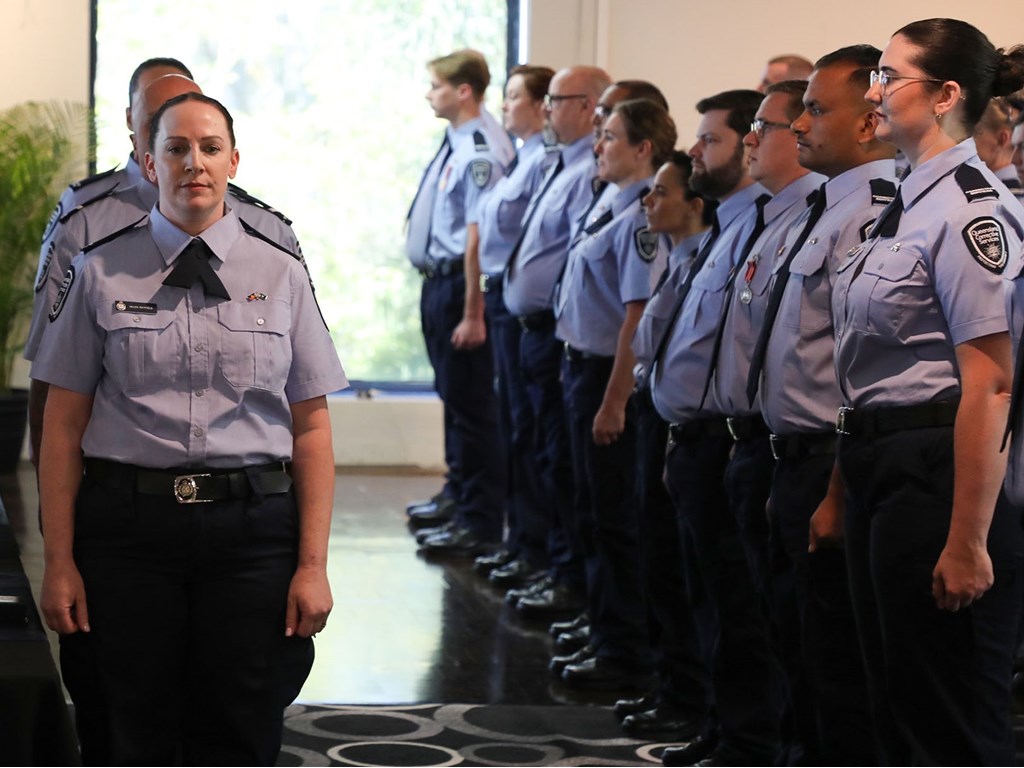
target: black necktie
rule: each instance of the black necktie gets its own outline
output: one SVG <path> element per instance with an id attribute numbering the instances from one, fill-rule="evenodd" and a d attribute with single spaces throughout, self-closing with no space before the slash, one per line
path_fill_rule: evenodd
<path id="1" fill-rule="evenodd" d="M 814 194 L 814 201 L 807 220 L 777 273 L 769 297 L 763 322 L 752 355 L 746 390 L 749 405 L 753 405 L 765 359 L 768 342 L 781 302 L 785 287 L 789 279 L 791 263 L 806 241 L 810 233 L 826 208 L 826 196 L 823 184 Z"/>
<path id="2" fill-rule="evenodd" d="M 564 160 L 561 154 L 539 192 L 531 200 L 531 206 L 522 224 L 518 238 L 511 252 L 508 264 L 508 272 L 511 273 L 525 237 L 528 228 L 534 215 L 539 207 L 541 201 L 555 179 L 564 168 Z"/>
<path id="3" fill-rule="evenodd" d="M 664 333 L 652 358 L 651 367 L 659 360 L 666 346 L 672 330 L 677 321 L 686 297 L 692 285 L 693 280 L 704 264 L 721 232 L 720 222 L 716 213 L 709 235 L 704 241 L 688 270 L 681 286 L 671 318 L 665 327 Z"/>
<path id="4" fill-rule="evenodd" d="M 764 213 L 765 205 L 772 199 L 770 194 L 762 194 L 755 202 L 757 209 L 754 227 L 746 240 L 730 276 L 725 289 L 726 295 L 721 317 L 718 326 L 707 375 L 701 399 L 701 410 L 707 397 L 712 377 L 716 368 L 727 319 L 732 300 L 732 291 L 736 276 L 747 259 L 755 243 L 765 228 Z"/>
<path id="5" fill-rule="evenodd" d="M 903 204 L 901 194 L 902 190 L 898 189 L 894 198 L 883 211 L 868 236 L 870 238 L 878 236 L 883 237 L 893 237 L 896 233 L 903 211 Z"/>
<path id="6" fill-rule="evenodd" d="M 165 285 L 190 289 L 197 280 L 201 282 L 206 295 L 211 295 L 230 300 L 230 295 L 208 261 L 213 254 L 209 247 L 202 239 L 197 237 L 192 239 L 179 256 L 174 268 L 162 283 Z"/>

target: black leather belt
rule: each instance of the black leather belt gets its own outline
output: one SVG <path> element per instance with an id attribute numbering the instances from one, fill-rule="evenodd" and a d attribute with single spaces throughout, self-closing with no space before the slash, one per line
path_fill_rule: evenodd
<path id="1" fill-rule="evenodd" d="M 954 424 L 959 400 L 927 403 L 917 405 L 874 408 L 861 408 L 839 407 L 836 423 L 836 433 L 843 435 L 852 435 L 869 437 L 873 434 L 932 427 L 950 426 Z"/>
<path id="2" fill-rule="evenodd" d="M 479 286 L 481 293 L 488 293 L 494 291 L 500 290 L 502 286 L 503 276 L 502 272 L 495 274 L 480 274 L 479 279 Z"/>
<path id="3" fill-rule="evenodd" d="M 424 266 L 419 268 L 420 273 L 424 278 L 431 279 L 437 277 L 445 277 L 464 272 L 464 259 L 447 259 L 439 261 L 429 260 Z"/>
<path id="4" fill-rule="evenodd" d="M 836 450 L 836 435 L 832 433 L 796 433 L 792 434 L 780 435 L 774 434 L 770 435 L 770 441 L 773 457 L 777 460 L 785 458 L 799 458 L 808 456 L 834 454 Z"/>
<path id="5" fill-rule="evenodd" d="M 726 417 L 725 421 L 729 433 L 735 442 L 740 442 L 768 435 L 769 431 L 760 415 L 753 415 L 744 417 Z"/>
<path id="6" fill-rule="evenodd" d="M 599 355 L 574 348 L 566 342 L 565 345 L 565 352 L 568 359 L 573 362 L 590 361 L 596 361 L 613 360 L 612 356 Z"/>
<path id="7" fill-rule="evenodd" d="M 556 322 L 553 311 L 549 309 L 547 309 L 525 315 L 521 315 L 517 317 L 521 327 L 525 331 L 537 331 L 554 329 Z"/>
<path id="8" fill-rule="evenodd" d="M 710 437 L 716 438 L 731 437 L 725 418 L 719 417 L 698 419 L 682 424 L 669 424 L 670 439 L 674 442 L 681 442 Z"/>
<path id="9" fill-rule="evenodd" d="M 103 484 L 115 488 L 132 490 L 141 494 L 172 498 L 181 504 L 185 504 L 249 498 L 254 490 L 249 478 L 251 474 L 259 484 L 259 492 L 264 495 L 282 494 L 288 491 L 292 483 L 287 463 L 277 462 L 241 469 L 158 470 L 88 457 L 84 462 L 85 474 Z"/>

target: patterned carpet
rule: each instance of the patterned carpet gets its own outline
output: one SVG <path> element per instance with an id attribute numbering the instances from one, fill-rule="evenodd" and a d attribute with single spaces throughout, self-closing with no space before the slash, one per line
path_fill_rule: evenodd
<path id="1" fill-rule="evenodd" d="M 637 766 L 660 765 L 661 744 L 653 744 L 624 737 L 615 717 L 608 708 L 581 706 L 445 705 L 430 704 L 401 706 L 292 706 L 286 709 L 284 743 L 278 766 L 318 766 L 341 765 L 374 766 Z"/>

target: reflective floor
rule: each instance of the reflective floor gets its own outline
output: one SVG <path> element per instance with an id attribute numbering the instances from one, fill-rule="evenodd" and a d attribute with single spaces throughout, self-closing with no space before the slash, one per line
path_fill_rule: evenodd
<path id="1" fill-rule="evenodd" d="M 328 567 L 335 603 L 328 628 L 316 638 L 317 662 L 298 700 L 308 703 L 386 704 L 411 703 L 487 703 L 546 704 L 560 702 L 608 702 L 608 698 L 578 697 L 552 681 L 546 668 L 551 649 L 546 623 L 523 623 L 503 601 L 501 594 L 472 572 L 469 561 L 454 559 L 432 562 L 423 559 L 405 525 L 405 506 L 411 500 L 428 498 L 440 488 L 440 476 L 338 472 Z M 8 512 L 37 601 L 42 569 L 42 546 L 36 523 L 37 497 L 32 471 L 27 465 L 15 475 L 0 477 L 0 493 Z"/>

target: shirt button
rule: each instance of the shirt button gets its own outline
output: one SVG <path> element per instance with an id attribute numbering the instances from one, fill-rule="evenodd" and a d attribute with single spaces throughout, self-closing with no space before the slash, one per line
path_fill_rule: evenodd
<path id="1" fill-rule="evenodd" d="M 195 351 L 200 352 L 204 351 L 204 345 L 201 343 L 199 343 L 195 345 Z"/>
<path id="2" fill-rule="evenodd" d="M 265 322 L 263 318 L 259 318 L 256 320 L 256 324 L 260 326 L 264 325 L 264 321 Z"/>
<path id="3" fill-rule="evenodd" d="M 203 429 L 200 427 L 195 427 L 193 431 L 193 435 L 196 437 L 202 437 L 204 433 Z"/>
<path id="4" fill-rule="evenodd" d="M 196 397 L 200 397 L 200 398 L 204 396 L 205 392 L 204 390 L 200 389 L 195 392 Z"/>
<path id="5" fill-rule="evenodd" d="M 134 316 L 133 317 L 133 322 L 138 323 L 141 321 L 141 317 L 137 315 L 136 315 Z"/>

